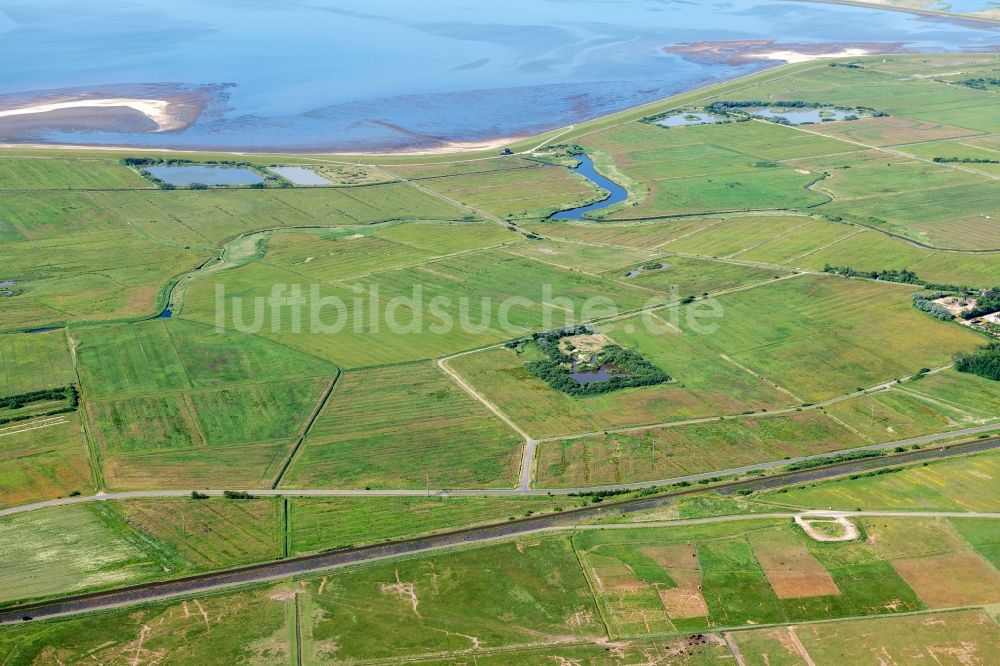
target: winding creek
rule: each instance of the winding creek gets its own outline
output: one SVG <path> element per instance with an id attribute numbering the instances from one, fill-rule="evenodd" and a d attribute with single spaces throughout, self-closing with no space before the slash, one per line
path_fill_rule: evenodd
<path id="1" fill-rule="evenodd" d="M 587 213 L 606 208 L 627 200 L 628 194 L 624 188 L 601 174 L 597 171 L 591 158 L 584 154 L 573 155 L 581 163 L 571 170 L 586 178 L 610 194 L 607 197 L 597 202 L 557 212 L 550 216 L 551 220 L 583 219 Z"/>

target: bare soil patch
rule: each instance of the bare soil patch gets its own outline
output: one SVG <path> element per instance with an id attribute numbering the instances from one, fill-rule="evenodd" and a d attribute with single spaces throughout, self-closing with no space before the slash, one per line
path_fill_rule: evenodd
<path id="1" fill-rule="evenodd" d="M 660 600 L 670 618 L 680 619 L 707 617 L 708 609 L 701 591 L 701 573 L 694 544 L 674 544 L 645 548 L 641 550 L 662 566 L 677 584 L 676 588 L 659 590 Z"/>
<path id="2" fill-rule="evenodd" d="M 756 556 L 772 588 L 779 598 L 796 598 L 822 596 L 835 596 L 841 593 L 830 575 L 823 566 L 804 546 L 792 548 L 772 549 L 755 549 Z"/>
<path id="3" fill-rule="evenodd" d="M 893 566 L 900 575 L 930 608 L 941 608 L 988 603 L 1000 601 L 1000 574 L 986 561 L 977 554 L 968 552 L 921 558 L 905 558 L 892 561 Z"/>

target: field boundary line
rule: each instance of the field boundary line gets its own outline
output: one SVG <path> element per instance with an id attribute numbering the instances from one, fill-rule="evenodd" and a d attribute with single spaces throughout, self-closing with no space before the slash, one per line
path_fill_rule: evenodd
<path id="1" fill-rule="evenodd" d="M 736 258 L 740 255 L 744 254 L 801 229 L 816 223 L 817 219 L 806 215 L 806 221 L 791 227 L 773 236 L 767 238 L 723 257 L 729 259 Z"/>
<path id="2" fill-rule="evenodd" d="M 492 349 L 501 348 L 501 344 L 480 349 L 466 351 L 438 359 L 435 364 L 467 393 L 482 404 L 497 417 L 524 439 L 518 478 L 517 492 L 527 492 L 530 488 L 536 441 L 499 408 L 462 378 L 460 374 L 448 365 L 448 361 L 464 356 Z"/>
<path id="3" fill-rule="evenodd" d="M 828 243 L 811 249 L 798 255 L 792 256 L 781 263 L 791 265 L 791 262 L 799 260 L 816 252 L 827 249 L 857 235 L 864 233 L 870 230 L 866 228 L 848 232 L 847 234 L 843 235 Z"/>
<path id="4" fill-rule="evenodd" d="M 899 150 L 892 146 L 874 146 L 849 138 L 837 136 L 832 137 L 806 128 L 800 125 L 783 125 L 779 126 L 817 136 L 852 144 L 863 147 L 869 150 L 877 151 L 886 154 L 902 157 L 953 170 L 962 172 L 992 180 L 1000 180 L 1000 175 L 993 174 L 972 168 L 964 167 L 957 163 L 938 162 Z M 973 134 L 968 136 L 981 136 L 982 132 L 968 128 L 960 128 L 967 129 Z M 778 124 L 754 118 L 753 121 L 771 124 Z M 969 138 L 967 137 L 955 137 L 959 138 Z"/>
<path id="5" fill-rule="evenodd" d="M 288 454 L 283 462 L 270 487 L 275 490 L 283 479 L 286 473 L 291 466 L 302 446 L 305 439 L 332 396 L 336 385 L 344 373 L 339 368 L 333 379 L 321 395 L 313 410 L 300 429 L 300 433 L 294 442 Z"/>
<path id="6" fill-rule="evenodd" d="M 760 374 L 748 367 L 738 362 L 726 354 L 720 353 L 721 358 L 754 377 L 773 387 L 775 389 L 789 396 L 793 399 L 800 403 L 805 403 L 803 399 L 775 382 Z"/>
<path id="7" fill-rule="evenodd" d="M 907 386 L 900 385 L 893 387 L 895 390 L 929 404 L 935 405 L 940 408 L 949 409 L 973 421 L 977 420 L 975 415 L 967 411 L 968 407 L 963 405 L 925 394 Z"/>
<path id="8" fill-rule="evenodd" d="M 738 666 L 747 666 L 741 651 L 729 632 L 722 632 L 721 635 L 734 657 Z"/>
<path id="9" fill-rule="evenodd" d="M 872 444 L 876 443 L 872 438 L 830 413 L 826 410 L 822 410 L 822 413 L 830 419 L 839 425 L 852 432 L 862 439 Z"/>
<path id="10" fill-rule="evenodd" d="M 576 544 L 574 535 L 570 534 L 569 541 L 570 545 L 587 585 L 591 598 L 604 626 L 606 636 L 611 640 L 611 634 L 609 622 L 605 613 L 605 609 L 596 591 L 594 583 L 591 577 L 592 571 L 584 564 L 582 556 Z"/>
<path id="11" fill-rule="evenodd" d="M 79 390 L 78 403 L 78 412 L 83 441 L 94 486 L 96 491 L 101 492 L 106 488 L 106 480 L 104 474 L 102 458 L 102 452 L 96 437 L 91 433 L 90 414 L 80 370 L 78 355 L 78 348 L 79 344 L 67 324 L 64 328 L 64 332 Z"/>

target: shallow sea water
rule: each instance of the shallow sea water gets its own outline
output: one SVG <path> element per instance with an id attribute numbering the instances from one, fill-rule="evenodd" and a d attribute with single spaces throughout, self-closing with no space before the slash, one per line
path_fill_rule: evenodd
<path id="1" fill-rule="evenodd" d="M 739 0 L 692 2 L 685 0 L 508 0 L 500 4 L 471 0 L 439 0 L 418 3 L 407 0 L 197 0 L 122 0 L 118 2 L 80 3 L 67 0 L 0 0 L 0 94 L 119 84 L 175 83 L 226 86 L 194 125 L 181 131 L 139 132 L 30 130 L 29 135 L 0 137 L 10 140 L 244 150 L 391 150 L 438 146 L 447 141 L 471 141 L 525 135 L 574 123 L 707 84 L 747 74 L 775 64 L 764 61 L 738 65 L 691 62 L 661 49 L 677 43 L 713 40 L 773 39 L 780 43 L 904 42 L 907 48 L 931 51 L 980 48 L 1000 42 L 998 27 L 853 6 L 782 0 Z"/>

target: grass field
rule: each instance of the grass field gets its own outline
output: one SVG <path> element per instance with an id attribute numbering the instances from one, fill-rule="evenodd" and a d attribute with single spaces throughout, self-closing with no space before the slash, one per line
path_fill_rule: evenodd
<path id="1" fill-rule="evenodd" d="M 0 335 L 0 397 L 67 385 L 76 381 L 76 375 L 72 364 L 64 331 L 59 330 L 48 333 Z"/>
<path id="2" fill-rule="evenodd" d="M 629 124 L 590 135 L 585 140 L 585 145 L 597 148 L 611 155 L 625 174 L 649 187 L 650 195 L 640 204 L 612 214 L 611 219 L 636 218 L 719 211 L 784 209 L 804 208 L 828 201 L 828 197 L 805 188 L 816 179 L 815 175 L 802 173 L 772 161 L 844 151 L 845 145 L 836 141 L 764 123 L 738 123 L 729 125 L 699 126 L 670 130 L 643 124 Z"/>
<path id="3" fill-rule="evenodd" d="M 420 185 L 462 204 L 495 216 L 511 219 L 529 218 L 543 218 L 558 210 L 587 204 L 602 198 L 597 188 L 587 180 L 562 167 L 537 165 L 532 168 L 496 169 L 450 175 L 438 175 L 420 180 Z M 420 168 L 412 167 L 407 170 L 415 175 L 409 177 L 419 179 Z M 440 169 L 432 167 L 430 173 L 437 173 Z"/>
<path id="4" fill-rule="evenodd" d="M 764 263 L 779 268 L 796 268 L 820 271 L 827 265 L 853 267 L 860 270 L 910 269 L 929 282 L 984 286 L 1000 282 L 1000 266 L 980 256 L 924 249 L 855 224 L 789 216 L 779 218 L 751 215 L 733 217 L 723 220 L 631 224 L 627 226 L 609 226 L 599 229 L 582 226 L 550 223 L 531 227 L 547 235 L 626 245 L 656 246 L 666 252 L 683 252 L 708 257 L 732 256 L 739 261 Z"/>
<path id="5" fill-rule="evenodd" d="M 217 333 L 210 327 L 175 319 L 162 319 L 133 325 L 117 325 L 73 330 L 84 388 L 84 405 L 108 484 L 117 488 L 196 487 L 226 483 L 255 486 L 269 485 L 291 445 L 337 372 L 333 365 L 256 337 L 235 333 Z"/>
<path id="6" fill-rule="evenodd" d="M 515 244 L 521 242 L 522 238 L 505 228 L 492 223 L 446 222 L 423 221 L 397 224 L 378 229 L 375 235 L 422 250 L 429 250 L 437 254 L 445 254 L 472 250 L 502 244 Z"/>
<path id="7" fill-rule="evenodd" d="M 973 550 L 946 522 L 900 519 L 866 521 L 867 541 L 819 544 L 786 520 L 762 520 L 668 528 L 581 530 L 573 534 L 532 536 L 492 545 L 395 560 L 245 590 L 155 604 L 140 611 L 121 610 L 103 614 L 99 626 L 87 618 L 38 623 L 0 630 L 0 652 L 9 663 L 23 663 L 57 647 L 66 662 L 81 653 L 104 655 L 114 646 L 122 654 L 199 655 L 209 634 L 219 632 L 224 643 L 215 650 L 240 662 L 286 663 L 302 658 L 304 663 L 382 659 L 392 661 L 425 657 L 417 663 L 468 663 L 468 659 L 496 659 L 496 663 L 550 663 L 561 655 L 588 657 L 590 646 L 614 647 L 613 660 L 582 663 L 619 663 L 627 655 L 660 657 L 668 663 L 709 664 L 732 658 L 717 631 L 738 629 L 727 636 L 748 664 L 785 664 L 809 653 L 822 665 L 853 654 L 860 658 L 882 645 L 887 654 L 954 654 L 949 645 L 961 645 L 962 655 L 990 660 L 997 626 L 981 611 L 847 620 L 835 623 L 801 624 L 812 620 L 897 614 L 926 608 L 906 581 L 930 597 L 934 581 L 972 580 L 962 569 Z M 215 504 L 250 512 L 253 525 L 266 525 L 270 519 L 248 503 L 207 500 L 198 509 L 215 512 Z M 934 576 L 917 579 L 907 565 L 932 558 L 939 560 Z M 794 623 L 794 627 L 755 629 L 754 623 Z M 235 610 L 244 618 L 239 630 L 226 624 Z M 156 523 L 164 509 L 142 502 Z M 91 525 L 73 526 L 86 544 Z M 978 542 L 997 541 L 979 528 L 974 529 Z M 394 641 L 372 641 L 370 637 L 392 631 Z M 997 588 L 979 588 L 992 600 Z M 229 644 L 238 636 L 243 642 L 238 650 Z"/>
<path id="8" fill-rule="evenodd" d="M 653 429 L 638 432 L 604 435 L 562 442 L 546 442 L 540 445 L 537 455 L 537 486 L 542 487 L 576 487 L 590 485 L 603 485 L 643 480 L 656 480 L 707 472 L 720 468 L 718 460 L 726 460 L 725 467 L 735 467 L 800 455 L 808 455 L 847 448 L 865 443 L 855 435 L 819 412 L 813 411 L 795 415 L 755 418 Z"/>
<path id="9" fill-rule="evenodd" d="M 990 159 L 1000 154 L 996 93 L 960 85 L 962 77 L 996 77 L 996 54 L 919 55 L 794 64 L 549 134 L 553 144 L 581 145 L 630 198 L 587 221 L 543 221 L 550 212 L 599 198 L 594 185 L 561 166 L 543 166 L 529 155 L 246 156 L 258 163 L 308 164 L 335 180 L 337 187 L 161 191 L 115 160 L 129 152 L 5 147 L 0 158 L 0 332 L 0 396 L 78 383 L 80 411 L 0 425 L 0 507 L 104 490 L 225 489 L 511 489 L 517 486 L 525 433 L 537 440 L 531 490 L 649 481 L 974 427 L 1000 420 L 1000 382 L 941 368 L 987 338 L 963 326 L 939 321 L 911 307 L 912 286 L 816 274 L 829 265 L 868 271 L 906 268 L 930 283 L 1000 286 L 997 165 L 934 161 L 934 157 Z M 929 609 L 1000 605 L 1000 527 L 982 519 L 864 518 L 856 542 L 818 542 L 787 518 L 659 527 L 649 521 L 817 508 L 995 512 L 999 455 L 990 453 L 744 496 L 705 495 L 572 530 L 381 562 L 263 586 L 0 630 L 0 663 L 382 663 L 491 664 L 734 663 L 733 644 L 746 664 L 995 663 L 998 627 L 981 611 L 931 614 Z M 0 519 L 0 604 L 156 579 L 573 508 L 594 498 L 543 495 L 536 496 L 271 498 L 243 501 L 158 498 L 73 505 Z M 533 343 L 507 350 L 501 343 L 581 320 L 663 370 L 672 382 L 581 397 L 555 391 L 524 368 L 541 353 Z M 757 121 L 673 128 L 635 121 L 668 108 L 699 108 L 716 99 L 818 102 L 886 112 L 856 121 L 789 126 Z M 269 301 L 274 287 L 303 290 L 305 312 Z M 31 406 L 1 409 L 0 418 L 38 412 Z M 170 295 L 171 318 L 152 320 Z M 46 335 L 14 331 L 60 324 Z M 912 617 L 849 619 L 908 612 Z M 517 424 L 511 429 L 484 401 Z"/>
<path id="10" fill-rule="evenodd" d="M 605 273 L 610 277 L 619 277 L 622 272 L 627 272 L 626 266 L 644 263 L 659 255 L 658 252 L 636 248 L 606 247 L 553 240 L 547 238 L 544 240 L 520 244 L 508 251 L 527 257 L 573 271 L 595 274 Z M 542 233 L 553 228 L 558 229 L 561 225 L 555 227 L 543 226 Z"/>
<path id="11" fill-rule="evenodd" d="M 609 427 L 622 427 L 676 421 L 752 411 L 796 404 L 793 399 L 716 352 L 707 354 L 701 335 L 681 334 L 658 318 L 634 317 L 600 328 L 616 343 L 636 350 L 675 379 L 675 383 L 630 389 L 580 398 L 575 398 L 553 390 L 525 370 L 523 366 L 539 353 L 530 346 L 520 355 L 505 349 L 489 350 L 456 358 L 449 363 L 462 377 L 490 399 L 534 437 L 549 437 L 604 430 Z M 676 324 L 684 325 L 685 316 L 681 316 Z"/>
<path id="12" fill-rule="evenodd" d="M 15 192 L 5 195 L 0 204 L 0 241 L 37 240 L 65 236 L 71 233 L 131 229 L 143 237 L 158 241 L 203 247 L 214 247 L 225 239 L 253 230 L 269 228 L 362 225 L 393 220 L 445 219 L 458 220 L 468 215 L 467 211 L 403 184 L 382 184 L 350 189 L 308 188 L 285 190 L 257 190 L 245 189 L 194 191 L 126 190 L 114 191 L 98 190 L 70 192 Z"/>
<path id="13" fill-rule="evenodd" d="M 918 381 L 910 380 L 893 386 L 891 390 L 853 398 L 828 406 L 825 412 L 870 442 L 890 442 L 921 435 L 982 425 L 997 419 L 997 414 L 989 405 L 966 400 L 959 402 L 948 399 L 944 390 L 936 391 L 937 383 L 928 382 L 926 387 Z M 983 402 L 996 399 L 996 388 L 988 383 L 982 382 Z M 968 383 L 957 377 L 953 380 L 956 385 L 968 384 L 969 388 L 981 383 L 972 378 Z M 954 371 L 946 371 L 943 375 L 954 374 Z M 935 397 L 936 392 L 945 400 Z"/>
<path id="14" fill-rule="evenodd" d="M 217 321 L 216 284 L 224 284 L 226 297 L 224 325 L 240 327 L 260 323 L 259 335 L 313 355 L 330 359 L 349 369 L 428 359 L 513 338 L 541 328 L 548 328 L 610 311 L 606 298 L 618 311 L 638 308 L 649 302 L 664 302 L 660 294 L 615 281 L 500 252 L 482 252 L 444 258 L 415 266 L 384 270 L 355 281 L 319 283 L 320 276 L 307 273 L 312 263 L 299 265 L 296 272 L 257 263 L 221 274 L 218 283 L 198 282 L 189 289 L 182 314 L 186 318 L 214 325 Z M 284 307 L 278 312 L 256 306 L 254 298 L 268 298 L 273 284 L 302 285 L 305 316 L 295 318 L 292 308 Z M 330 298 L 338 299 L 343 308 L 322 305 Z"/>
<path id="15" fill-rule="evenodd" d="M 895 520 L 872 518 L 864 520 L 865 530 L 873 547 L 880 555 L 889 560 L 896 571 L 929 608 L 948 608 L 996 602 L 996 590 L 1000 589 L 1000 572 L 974 550 L 946 520 Z"/>
<path id="16" fill-rule="evenodd" d="M 31 328 L 64 321 L 152 316 L 157 313 L 158 293 L 173 278 L 193 268 L 208 256 L 204 253 L 149 242 L 125 230 L 112 229 L 98 233 L 84 233 L 38 241 L 27 241 L 0 244 L 0 261 L 4 281 L 12 282 L 16 295 L 2 297 L 4 307 L 0 311 L 0 329 Z"/>
<path id="17" fill-rule="evenodd" d="M 297 435 L 328 382 L 318 379 L 251 384 L 237 387 L 159 395 L 136 396 L 114 400 L 88 402 L 87 410 L 96 440 L 107 455 L 129 454 L 192 447 L 215 446 L 290 439 Z"/>
<path id="18" fill-rule="evenodd" d="M 137 172 L 110 159 L 71 159 L 47 158 L 39 156 L 34 158 L 6 159 L 0 161 L 0 190 L 56 190 L 141 189 L 154 187 L 149 181 L 141 177 Z"/>
<path id="19" fill-rule="evenodd" d="M 522 440 L 432 364 L 422 363 L 347 373 L 338 381 L 332 396 L 316 422 L 284 480 L 283 487 L 421 487 L 428 484 L 433 488 L 514 486 Z"/>
<path id="20" fill-rule="evenodd" d="M 723 317 L 705 321 L 719 325 L 712 334 L 695 334 L 685 316 L 675 317 L 684 332 L 652 332 L 639 318 L 617 323 L 606 332 L 618 343 L 637 350 L 680 382 L 577 399 L 558 394 L 522 370 L 531 353 L 520 356 L 502 348 L 465 356 L 451 362 L 459 373 L 535 437 L 599 431 L 610 426 L 622 427 L 793 405 L 830 398 L 950 361 L 947 344 L 956 350 L 979 343 L 978 335 L 929 319 L 913 309 L 906 288 L 859 281 L 843 281 L 823 277 L 803 276 L 790 280 L 720 297 Z M 891 349 L 880 342 L 890 338 L 895 341 Z"/>
<path id="21" fill-rule="evenodd" d="M 897 618 L 884 618 L 734 632 L 730 634 L 747 666 L 796 666 L 812 663 L 819 665 L 843 663 L 862 664 L 909 663 L 927 660 L 939 663 L 989 663 L 1000 658 L 997 646 L 1000 639 L 1000 629 L 983 611 L 975 610 Z"/>
<path id="22" fill-rule="evenodd" d="M 75 491 L 83 493 L 93 490 L 95 485 L 89 465 L 86 444 L 79 417 L 74 413 L 60 416 L 13 423 L 0 426 L 0 506 L 11 506 L 63 496 Z"/>
<path id="23" fill-rule="evenodd" d="M 0 651 L 9 664 L 26 664 L 49 659 L 54 653 L 67 663 L 95 659 L 104 663 L 128 662 L 132 659 L 165 663 L 193 663 L 220 660 L 231 663 L 288 664 L 294 653 L 294 596 L 273 598 L 277 593 L 273 588 L 158 605 L 128 614 L 101 615 L 47 625 L 38 632 L 39 627 L 21 627 L 0 631 Z"/>
<path id="24" fill-rule="evenodd" d="M 118 490 L 214 488 L 252 488 L 271 487 L 291 449 L 292 440 L 212 447 L 208 446 L 190 447 L 133 455 L 106 456 L 101 460 L 102 470 L 108 488 Z"/>
<path id="25" fill-rule="evenodd" d="M 275 234 L 268 242 L 264 263 L 283 268 L 311 279 L 326 280 L 349 280 L 390 268 L 424 264 L 434 257 L 497 245 L 518 243 L 524 239 L 494 224 L 426 222 L 384 226 L 373 232 L 347 234 L 333 232 Z"/>
<path id="26" fill-rule="evenodd" d="M 785 270 L 743 265 L 734 263 L 713 262 L 689 257 L 668 255 L 657 260 L 663 267 L 651 270 L 645 270 L 632 277 L 623 276 L 619 278 L 634 285 L 683 296 L 717 292 L 760 283 L 791 274 Z"/>
<path id="27" fill-rule="evenodd" d="M 233 332 L 216 333 L 211 327 L 176 319 L 163 319 L 135 324 L 74 329 L 72 335 L 78 342 L 77 353 L 86 396 L 95 399 L 218 387 L 233 384 L 247 384 L 264 378 L 275 380 L 336 375 L 336 369 L 328 363 L 256 337 Z"/>
<path id="28" fill-rule="evenodd" d="M 721 353 L 776 383 L 808 403 L 913 374 L 922 367 L 934 367 L 948 363 L 953 352 L 974 347 L 982 338 L 966 330 L 928 318 L 912 308 L 907 287 L 860 281 L 844 281 L 815 276 L 801 277 L 717 298 L 724 315 L 718 319 L 718 331 L 709 335 L 692 336 L 705 353 Z M 634 343 L 644 353 L 652 340 L 636 339 Z"/>
<path id="29" fill-rule="evenodd" d="M 895 473 L 863 478 L 836 480 L 764 494 L 757 498 L 762 502 L 802 508 L 852 510 L 862 508 L 871 510 L 944 511 L 993 511 L 1000 497 L 995 480 L 1000 477 L 1000 454 L 981 454 L 975 456 L 942 461 L 933 461 L 926 465 L 908 467 Z"/>
<path id="30" fill-rule="evenodd" d="M 646 249 L 653 251 L 668 242 L 694 233 L 701 229 L 713 226 L 722 222 L 726 218 L 694 217 L 685 217 L 664 221 L 624 222 L 551 221 L 534 223 L 525 223 L 521 227 L 547 238 L 562 239 L 599 246 Z"/>
<path id="31" fill-rule="evenodd" d="M 164 500 L 149 499 L 118 502 L 116 506 L 130 528 L 163 544 L 173 558 L 192 570 L 217 569 L 279 558 L 283 555 L 283 503 L 279 500 L 231 501 L 222 499 L 200 500 L 172 499 Z"/>
<path id="32" fill-rule="evenodd" d="M 559 509 L 570 509 L 587 504 L 587 498 L 481 497 L 364 497 L 360 498 L 289 498 L 289 553 L 303 554 L 351 544 L 356 545 L 413 536 L 468 525 L 499 522 L 532 514 L 547 513 Z"/>
<path id="33" fill-rule="evenodd" d="M 0 563 L 0 604 L 92 588 L 128 583 L 162 573 L 161 564 L 118 532 L 103 516 L 100 507 L 71 506 L 46 510 L 38 513 L 5 518 L 0 521 L 2 559 Z"/>

